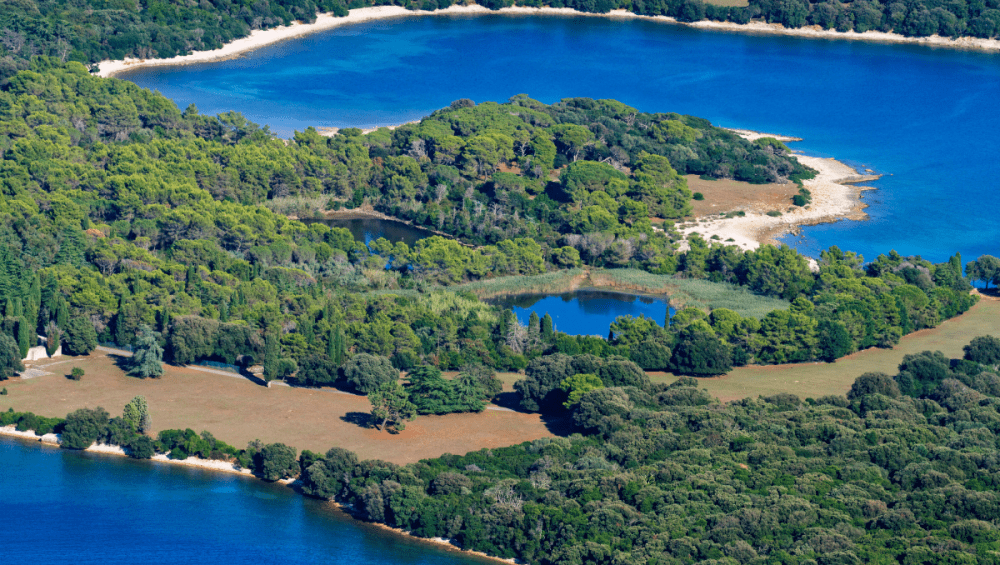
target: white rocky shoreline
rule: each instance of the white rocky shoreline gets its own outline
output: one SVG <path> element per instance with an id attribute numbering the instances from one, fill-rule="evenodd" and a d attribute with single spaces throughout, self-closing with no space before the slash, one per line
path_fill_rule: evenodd
<path id="1" fill-rule="evenodd" d="M 123 72 L 145 67 L 181 65 L 230 59 L 262 47 L 285 40 L 342 26 L 382 19 L 416 16 L 439 15 L 469 15 L 491 13 L 529 15 L 553 15 L 643 19 L 703 29 L 744 33 L 789 35 L 809 38 L 853 40 L 888 43 L 906 43 L 971 50 L 1000 51 L 1000 40 L 963 37 L 953 39 L 936 35 L 925 37 L 909 37 L 898 34 L 877 31 L 855 32 L 839 32 L 835 30 L 825 30 L 814 26 L 799 28 L 786 28 L 780 24 L 757 22 L 742 24 L 704 20 L 690 23 L 680 22 L 668 16 L 645 16 L 622 10 L 614 10 L 606 14 L 582 12 L 569 8 L 531 7 L 513 6 L 494 11 L 477 4 L 457 5 L 433 11 L 410 10 L 397 6 L 383 6 L 352 9 L 347 16 L 339 17 L 329 14 L 320 14 L 314 23 L 300 23 L 264 30 L 255 30 L 248 36 L 233 41 L 218 49 L 161 59 L 127 58 L 123 60 L 106 60 L 98 63 L 97 76 L 110 77 Z"/>

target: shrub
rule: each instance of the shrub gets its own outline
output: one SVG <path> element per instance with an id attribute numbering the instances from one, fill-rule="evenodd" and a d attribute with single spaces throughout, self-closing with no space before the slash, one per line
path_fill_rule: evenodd
<path id="1" fill-rule="evenodd" d="M 24 367 L 21 362 L 22 357 L 18 343 L 6 333 L 0 332 L 0 381 L 5 380 L 13 376 L 15 372 L 23 371 Z"/>
<path id="2" fill-rule="evenodd" d="M 980 336 L 972 339 L 970 343 L 963 348 L 965 359 L 971 361 L 985 365 L 996 365 L 1000 364 L 1000 338 L 992 336 Z"/>
<path id="3" fill-rule="evenodd" d="M 72 380 L 78 381 L 81 380 L 85 373 L 84 370 L 78 367 L 73 367 L 68 377 Z"/>
<path id="4" fill-rule="evenodd" d="M 644 370 L 662 370 L 668 368 L 671 356 L 671 350 L 663 344 L 652 341 L 645 341 L 636 345 L 630 352 L 630 356 L 631 360 Z"/>
<path id="5" fill-rule="evenodd" d="M 399 371 L 391 365 L 390 360 L 384 357 L 362 353 L 354 356 L 345 364 L 344 374 L 348 384 L 359 393 L 367 394 L 377 389 L 382 385 L 399 380 Z"/>
<path id="6" fill-rule="evenodd" d="M 693 200 L 699 201 L 703 201 L 704 199 L 704 195 L 700 192 L 694 192 L 692 196 Z"/>
<path id="7" fill-rule="evenodd" d="M 152 439 L 143 435 L 137 435 L 128 443 L 127 447 L 129 456 L 138 459 L 151 459 L 155 454 L 154 443 Z"/>
<path id="8" fill-rule="evenodd" d="M 848 400 L 853 400 L 869 394 L 880 394 L 894 398 L 898 398 L 901 393 L 898 385 L 889 375 L 879 372 L 867 372 L 860 376 L 856 379 L 847 395 Z"/>
<path id="9" fill-rule="evenodd" d="M 4 396 L 8 395 L 8 391 L 5 387 L 1 390 L 0 391 L 0 396 Z"/>
<path id="10" fill-rule="evenodd" d="M 68 320 L 65 330 L 61 337 L 63 353 L 70 355 L 86 355 L 93 351 L 97 345 L 97 336 L 92 323 L 88 319 L 80 317 L 73 317 Z"/>
<path id="11" fill-rule="evenodd" d="M 104 432 L 109 420 L 109 412 L 99 407 L 94 409 L 78 409 L 68 415 L 61 435 L 62 447 L 70 449 L 86 449 L 96 441 Z"/>
<path id="12" fill-rule="evenodd" d="M 677 344 L 673 353 L 673 367 L 678 373 L 699 376 L 710 376 L 724 374 L 732 370 L 732 356 L 731 347 L 711 335 L 704 333 L 696 333 Z"/>
<path id="13" fill-rule="evenodd" d="M 256 458 L 256 470 L 265 480 L 274 481 L 293 476 L 298 470 L 298 466 L 295 448 L 279 443 L 273 443 L 263 447 Z"/>

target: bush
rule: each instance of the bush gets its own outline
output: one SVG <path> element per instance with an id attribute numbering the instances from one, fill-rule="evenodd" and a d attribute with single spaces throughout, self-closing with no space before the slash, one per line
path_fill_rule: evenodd
<path id="1" fill-rule="evenodd" d="M 73 355 L 86 355 L 93 351 L 97 346 L 97 336 L 92 324 L 88 319 L 80 317 L 73 317 L 68 320 L 65 329 L 61 337 L 61 341 L 64 354 Z"/>
<path id="2" fill-rule="evenodd" d="M 354 356 L 344 365 L 344 373 L 347 383 L 356 391 L 363 394 L 367 394 L 377 389 L 384 384 L 397 381 L 399 377 L 399 371 L 392 366 L 391 362 L 385 357 L 362 353 Z"/>
<path id="3" fill-rule="evenodd" d="M 274 481 L 293 476 L 298 472 L 298 466 L 295 448 L 279 443 L 273 443 L 263 447 L 255 459 L 257 473 L 266 480 Z"/>
<path id="4" fill-rule="evenodd" d="M 657 342 L 649 341 L 645 341 L 640 343 L 633 347 L 630 353 L 631 360 L 644 370 L 664 370 L 668 368 L 671 357 L 671 350 L 664 345 Z"/>
<path id="5" fill-rule="evenodd" d="M 8 391 L 5 387 L 1 390 L 0 391 L 0 396 L 4 396 L 8 395 Z"/>
<path id="6" fill-rule="evenodd" d="M 567 355 L 557 354 L 540 357 L 533 360 L 528 364 L 525 373 L 525 378 L 516 382 L 514 387 L 521 396 L 520 404 L 526 411 L 539 412 L 561 409 L 566 397 L 565 393 L 560 387 L 562 381 L 577 372 L 572 366 L 571 362 L 574 358 Z"/>
<path id="7" fill-rule="evenodd" d="M 305 357 L 300 360 L 298 369 L 297 380 L 304 385 L 309 386 L 328 386 L 333 384 L 338 378 L 338 368 L 334 362 L 326 355 L 318 354 L 314 354 Z"/>
<path id="8" fill-rule="evenodd" d="M 81 380 L 85 373 L 84 370 L 78 367 L 73 367 L 68 377 L 69 379 L 77 381 Z"/>
<path id="9" fill-rule="evenodd" d="M 699 376 L 711 376 L 724 374 L 732 370 L 732 356 L 731 347 L 708 333 L 696 333 L 677 344 L 673 353 L 673 369 L 680 374 Z"/>
<path id="10" fill-rule="evenodd" d="M 597 375 L 605 386 L 610 387 L 626 387 L 631 386 L 639 388 L 644 388 L 649 385 L 649 379 L 642 369 L 635 363 L 629 360 L 622 358 L 609 359 L 598 371 Z"/>
<path id="11" fill-rule="evenodd" d="M 970 343 L 963 348 L 964 349 L 964 359 L 985 365 L 996 365 L 1000 364 L 1000 338 L 992 336 L 980 336 L 972 339 Z"/>
<path id="12" fill-rule="evenodd" d="M 141 435 L 137 435 L 125 446 L 127 449 L 130 457 L 138 459 L 151 459 L 156 453 L 153 440 L 147 436 Z"/>
<path id="13" fill-rule="evenodd" d="M 61 435 L 62 447 L 70 449 L 85 449 L 92 445 L 97 439 L 103 435 L 109 422 L 109 415 L 107 411 L 99 407 L 94 409 L 78 409 L 68 415 Z"/>
<path id="14" fill-rule="evenodd" d="M 692 196 L 693 200 L 699 201 L 703 201 L 704 199 L 704 195 L 700 192 L 694 192 Z"/>
<path id="15" fill-rule="evenodd" d="M 847 400 L 853 400 L 869 394 L 881 394 L 893 398 L 897 398 L 901 395 L 899 387 L 895 381 L 889 375 L 879 372 L 867 372 L 860 376 L 856 379 L 847 395 Z"/>
<path id="16" fill-rule="evenodd" d="M 15 372 L 23 371 L 24 367 L 21 362 L 22 357 L 18 343 L 6 333 L 0 332 L 0 381 L 5 380 L 13 376 Z"/>

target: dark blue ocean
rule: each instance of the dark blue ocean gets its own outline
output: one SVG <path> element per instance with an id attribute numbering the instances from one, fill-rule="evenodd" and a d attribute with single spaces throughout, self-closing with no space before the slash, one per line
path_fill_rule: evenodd
<path id="1" fill-rule="evenodd" d="M 255 479 L 114 456 L 72 452 L 0 436 L 0 513 L 5 521 L 0 550 L 0 563 L 7 565 L 35 564 L 56 565 L 130 565 L 138 563 L 187 564 L 323 564 L 346 563 L 353 565 L 469 565 L 489 562 L 388 532 L 358 522 L 322 502 L 300 496 L 285 486 L 266 483 Z"/>
<path id="2" fill-rule="evenodd" d="M 939 261 L 960 250 L 965 260 L 985 253 L 1000 254 L 1000 136 L 1000 54 L 911 46 L 726 33 L 644 21 L 584 17 L 487 15 L 406 18 L 361 24 L 265 47 L 240 59 L 202 65 L 141 70 L 122 76 L 173 98 L 182 108 L 194 101 L 203 114 L 236 110 L 284 135 L 309 126 L 367 126 L 396 124 L 419 118 L 459 98 L 502 101 L 521 92 L 547 103 L 574 96 L 618 99 L 645 111 L 671 111 L 705 117 L 717 125 L 780 133 L 805 138 L 794 147 L 813 155 L 830 156 L 886 174 L 865 197 L 871 221 L 839 223 L 805 228 L 805 238 L 791 237 L 786 240 L 812 256 L 830 245 L 861 252 L 869 260 L 890 249 Z"/>

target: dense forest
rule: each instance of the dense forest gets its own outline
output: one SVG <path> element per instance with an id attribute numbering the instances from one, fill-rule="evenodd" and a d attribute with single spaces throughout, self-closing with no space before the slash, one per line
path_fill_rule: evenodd
<path id="1" fill-rule="evenodd" d="M 180 3 L 37 0 L 6 1 L 0 16 L 0 80 L 26 67 L 32 57 L 40 55 L 88 64 L 127 57 L 166 58 L 195 51 L 215 49 L 254 30 L 286 25 L 296 21 L 314 22 L 318 12 L 346 16 L 348 9 L 382 5 L 397 5 L 416 10 L 434 10 L 455 4 L 450 0 L 391 1 L 387 0 L 275 0 L 250 3 L 220 0 Z M 585 12 L 605 13 L 618 8 L 644 15 L 666 15 L 682 21 L 714 20 L 744 23 L 757 19 L 790 27 L 816 26 L 841 31 L 889 31 L 909 36 L 996 37 L 1000 31 L 1000 3 L 996 0 L 910 0 L 906 1 L 870 0 L 845 3 L 834 0 L 815 2 L 808 0 L 750 0 L 747 7 L 718 6 L 701 0 L 483 0 L 479 3 L 493 10 L 512 5 L 568 7 Z"/>
<path id="2" fill-rule="evenodd" d="M 519 95 L 506 104 L 457 102 L 414 125 L 362 135 L 355 129 L 327 138 L 308 130 L 285 142 L 233 112 L 209 118 L 121 80 L 94 78 L 80 65 L 41 57 L 0 89 L 0 191 L 0 293 L 3 297 L 1 329 L 26 353 L 37 333 L 69 353 L 87 353 L 100 341 L 130 346 L 144 323 L 160 333 L 168 362 L 187 364 L 209 359 L 242 366 L 264 363 L 267 378 L 297 377 L 306 384 L 330 384 L 329 363 L 337 370 L 354 354 L 378 355 L 403 370 L 426 364 L 449 370 L 479 364 L 503 370 L 522 370 L 533 358 L 552 353 L 626 357 L 644 367 L 700 375 L 720 374 L 737 364 L 832 360 L 866 347 L 891 347 L 903 335 L 964 312 L 975 302 L 958 256 L 940 264 L 890 253 L 866 265 L 861 257 L 833 248 L 824 252 L 814 273 L 805 257 L 787 247 L 766 246 L 748 253 L 722 242 L 691 239 L 687 250 L 679 253 L 669 219 L 655 230 L 649 216 L 677 217 L 689 212 L 691 195 L 678 171 L 768 180 L 809 176 L 780 143 L 766 139 L 753 144 L 694 117 L 644 113 L 613 101 L 570 99 L 548 106 Z M 510 314 L 467 293 L 447 291 L 449 285 L 505 275 L 531 275 L 581 265 L 640 268 L 653 273 L 733 284 L 792 303 L 757 320 L 726 310 L 683 309 L 671 320 L 619 318 L 605 338 L 560 334 L 538 319 L 524 327 Z M 379 239 L 367 247 L 343 229 L 293 220 L 265 206 L 306 197 L 337 207 L 372 206 L 457 237 L 428 236 L 412 247 Z M 991 257 L 974 262 L 969 274 L 997 272 Z"/>
<path id="3" fill-rule="evenodd" d="M 60 433 L 64 448 L 82 449 L 96 442 L 124 446 L 132 457 L 148 458 L 160 451 L 180 460 L 191 456 L 232 461 L 269 481 L 296 476 L 303 494 L 340 501 L 361 518 L 407 530 L 417 536 L 451 538 L 464 548 L 538 564 L 884 564 L 997 563 L 1000 559 L 1000 510 L 997 433 L 1000 429 L 1000 338 L 975 337 L 960 360 L 929 351 L 905 356 L 896 376 L 870 372 L 858 377 L 847 395 L 801 399 L 788 393 L 721 404 L 686 377 L 668 385 L 640 382 L 586 391 L 570 402 L 573 423 L 580 433 L 463 455 L 448 455 L 404 466 L 377 460 L 361 460 L 341 447 L 319 454 L 280 444 L 250 443 L 245 450 L 232 447 L 204 432 L 163 430 L 154 440 L 141 432 L 150 425 L 145 399 L 136 398 L 114 419 L 102 408 L 76 410 L 64 420 L 11 411 L 0 414 L 0 425 L 16 425 L 18 429 Z"/>

